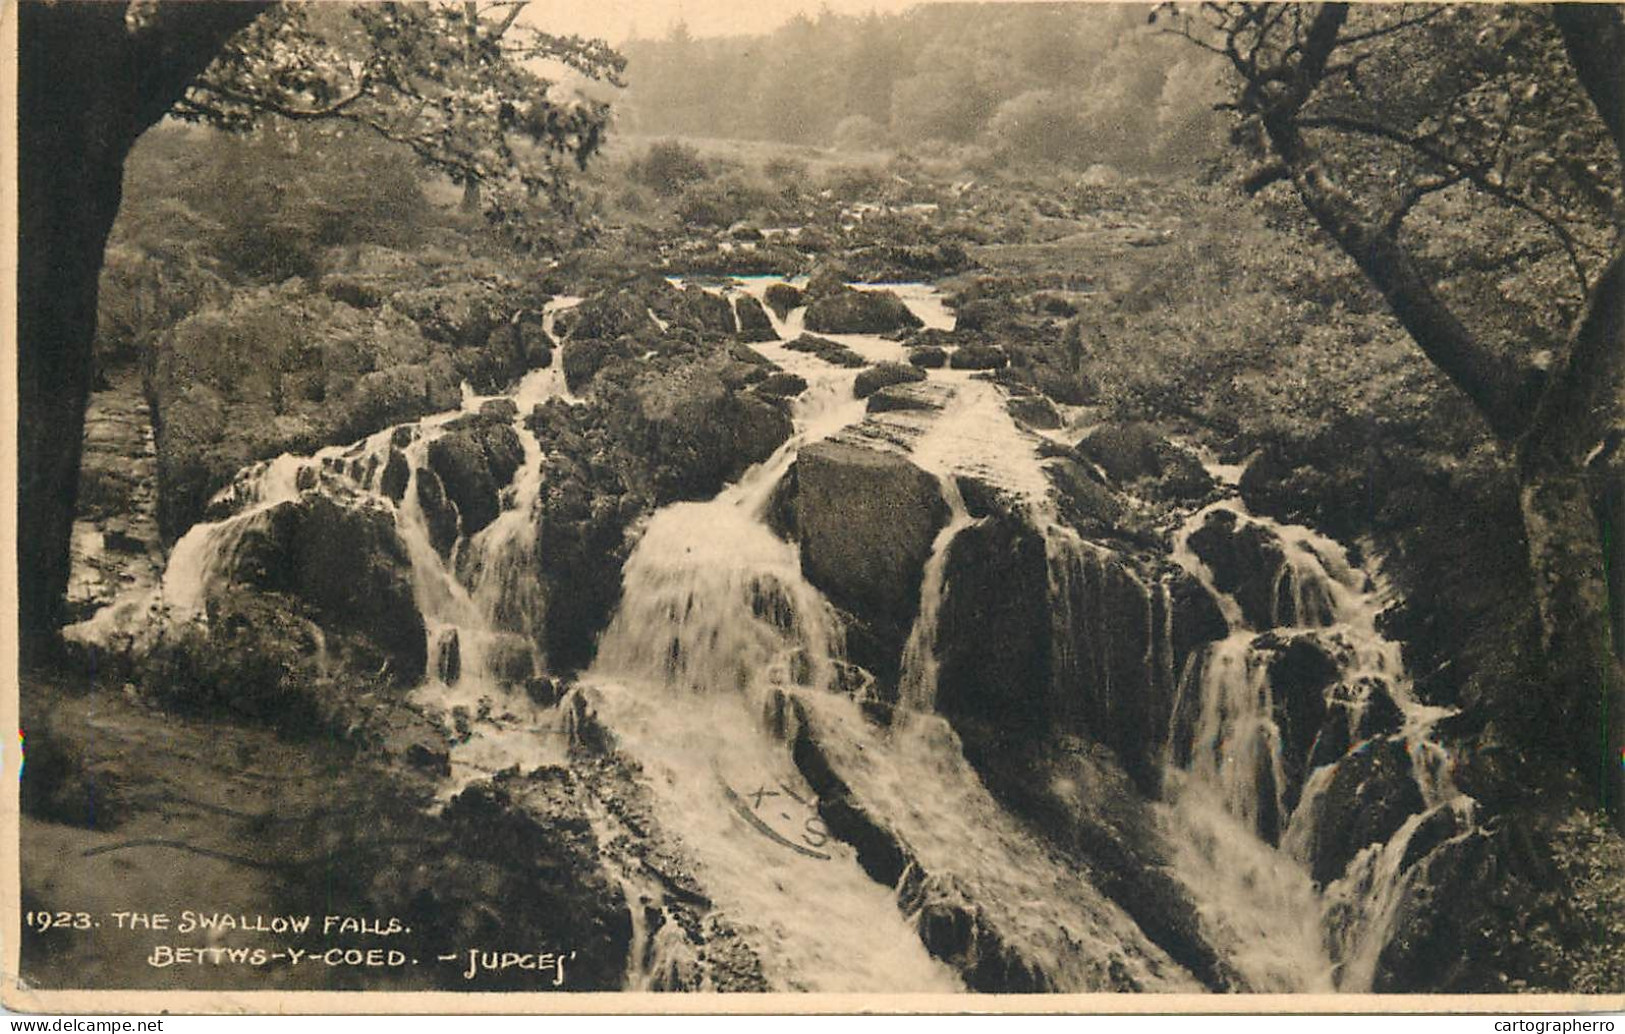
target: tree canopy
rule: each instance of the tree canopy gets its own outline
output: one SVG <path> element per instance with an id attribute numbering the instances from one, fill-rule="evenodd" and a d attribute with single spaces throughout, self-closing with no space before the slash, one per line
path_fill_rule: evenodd
<path id="1" fill-rule="evenodd" d="M 531 199 L 542 198 L 567 208 L 570 166 L 583 167 L 601 145 L 610 115 L 610 103 L 579 88 L 586 83 L 620 86 L 625 59 L 601 40 L 552 35 L 520 20 L 525 0 L 498 0 L 492 3 L 445 5 L 406 3 L 323 5 L 281 4 L 231 39 L 175 107 L 174 116 L 230 129 L 248 129 L 269 117 L 349 123 L 410 148 L 425 164 L 462 184 L 479 184 L 488 216 L 517 226 Z"/>
<path id="2" fill-rule="evenodd" d="M 197 0 L 185 3 L 140 0 L 128 3 L 27 3 L 18 5 L 19 299 L 19 596 L 25 655 L 53 650 L 65 593 L 85 408 L 92 380 L 98 278 L 110 229 L 118 211 L 125 158 L 142 132 L 169 115 L 241 130 L 267 117 L 347 122 L 408 146 L 420 159 L 469 186 L 480 184 L 488 216 L 522 231 L 533 199 L 564 201 L 568 168 L 585 162 L 601 145 L 609 108 L 564 83 L 617 82 L 624 62 L 602 42 L 554 36 L 524 25 L 518 0 L 457 6 L 405 3 L 272 5 L 254 0 Z"/>
<path id="3" fill-rule="evenodd" d="M 1625 798 L 1617 752 L 1625 742 L 1625 696 L 1618 658 L 1625 645 L 1610 627 L 1605 541 L 1617 538 L 1618 514 L 1605 502 L 1625 417 L 1625 234 L 1625 179 L 1625 21 L 1618 6 L 1582 4 L 1476 6 L 1207 3 L 1196 6 L 1163 5 L 1151 18 L 1167 18 L 1173 32 L 1227 62 L 1233 87 L 1224 105 L 1236 118 L 1233 140 L 1258 162 L 1245 183 L 1255 193 L 1281 183 L 1375 286 L 1418 347 L 1468 398 L 1511 460 L 1520 482 L 1523 529 L 1550 676 L 1540 736 L 1567 751 L 1580 773 L 1619 815 Z"/>
<path id="4" fill-rule="evenodd" d="M 1170 168 L 1213 153 L 1217 125 L 1209 93 L 1217 80 L 1217 62 L 1146 29 L 1143 8 L 1111 4 L 996 4 L 924 4 L 900 14 L 800 16 L 765 36 L 696 39 L 679 24 L 662 39 L 635 40 L 624 45 L 631 62 L 623 115 L 639 133 L 737 137 L 852 148 L 974 146 L 1015 161 L 1038 160 L 1083 167 L 1097 162 L 1129 169 Z"/>

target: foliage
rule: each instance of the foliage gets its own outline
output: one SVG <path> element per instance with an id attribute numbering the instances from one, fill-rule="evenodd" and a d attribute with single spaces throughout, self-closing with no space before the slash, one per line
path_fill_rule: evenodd
<path id="1" fill-rule="evenodd" d="M 708 179 L 710 170 L 695 148 L 676 140 L 664 140 L 652 144 L 642 158 L 631 163 L 627 172 L 631 179 L 648 187 L 662 197 L 676 197 L 686 186 Z"/>
<path id="2" fill-rule="evenodd" d="M 1098 161 L 1133 169 L 1185 165 L 1216 148 L 1211 97 L 1190 87 L 1213 63 L 1169 42 L 1145 27 L 1143 13 L 1129 6 L 1066 4 L 925 4 L 901 14 L 846 17 L 826 11 L 815 19 L 797 18 L 767 36 L 696 39 L 679 24 L 664 39 L 630 41 L 625 120 L 635 131 L 832 144 L 843 150 L 866 151 L 893 143 L 910 148 L 977 145 L 1000 150 L 1008 158 L 1065 162 L 1081 168 Z"/>
<path id="3" fill-rule="evenodd" d="M 1244 427 L 1251 442 L 1310 437 L 1336 418 L 1351 417 L 1393 422 L 1413 421 L 1440 385 L 1349 263 L 1302 233 L 1271 225 L 1219 190 L 1191 190 L 1184 204 L 1201 206 L 1201 225 L 1185 224 L 1176 241 L 1143 257 L 1132 280 L 1110 311 L 1080 318 L 1076 328 L 1105 402 L 1124 420 L 1182 414 L 1206 427 L 1232 433 Z M 1117 204 L 1145 204 L 1132 191 L 1120 190 Z"/>
<path id="4" fill-rule="evenodd" d="M 293 599 L 274 593 L 252 593 L 234 590 L 211 602 L 207 621 L 180 623 L 167 631 L 142 662 L 141 682 L 165 703 L 183 711 L 206 714 L 230 714 L 293 731 L 306 731 L 315 724 L 313 694 L 322 640 L 321 632 Z"/>
<path id="5" fill-rule="evenodd" d="M 1518 5 L 1453 6 L 1381 5 L 1254 5 L 1237 3 L 1174 9 L 1173 30 L 1231 65 L 1228 91 L 1237 119 L 1234 140 L 1257 162 L 1248 189 L 1289 178 L 1309 209 L 1353 252 L 1370 251 L 1354 235 L 1385 242 L 1388 252 L 1367 271 L 1381 284 L 1384 271 L 1411 261 L 1430 282 L 1444 281 L 1434 299 L 1465 322 L 1476 343 L 1508 364 L 1543 367 L 1564 339 L 1616 244 L 1625 210 L 1619 157 L 1547 11 Z M 1330 28 L 1327 41 L 1312 40 L 1317 24 Z"/>
<path id="6" fill-rule="evenodd" d="M 338 125 L 282 124 L 235 135 L 170 125 L 148 132 L 126 164 L 124 202 L 110 237 L 98 297 L 98 360 L 106 368 L 150 356 L 164 333 L 191 313 L 225 302 L 233 289 L 300 276 L 318 277 L 331 248 L 369 245 L 399 248 L 419 247 L 447 220 L 425 196 L 422 169 L 406 148 Z"/>
<path id="7" fill-rule="evenodd" d="M 1543 931 L 1546 949 L 1561 958 L 1573 975 L 1571 982 L 1559 990 L 1575 993 L 1616 994 L 1625 984 L 1625 919 L 1618 906 L 1625 897 L 1625 839 L 1590 812 L 1576 811 L 1558 828 L 1553 847 L 1574 926 L 1555 938 L 1552 931 Z"/>
<path id="8" fill-rule="evenodd" d="M 1524 742 L 1570 766 L 1596 800 L 1625 822 L 1625 775 L 1618 766 L 1617 746 L 1625 735 L 1625 678 L 1608 615 L 1611 605 L 1602 534 L 1583 470 L 1625 423 L 1625 241 L 1622 237 L 1625 151 L 1625 17 L 1615 5 L 1491 6 L 1207 3 L 1173 10 L 1174 32 L 1229 63 L 1237 141 L 1261 162 L 1243 182 L 1254 193 L 1281 182 L 1380 293 L 1417 348 L 1473 406 L 1516 471 L 1523 540 L 1507 536 L 1527 561 L 1540 634 L 1541 691 L 1510 685 L 1495 703 L 1502 712 L 1524 712 L 1517 729 Z"/>
<path id="9" fill-rule="evenodd" d="M 545 77 L 536 70 L 546 61 L 586 81 L 617 85 L 625 61 L 602 41 L 553 36 L 516 21 L 523 4 L 365 4 L 281 5 L 235 36 L 173 112 L 179 118 L 242 130 L 273 116 L 298 122 L 331 121 L 357 127 L 408 148 L 424 163 L 461 184 L 479 184 L 488 218 L 521 229 L 536 198 L 567 207 L 569 166 L 583 166 L 601 145 L 609 117 L 609 103 Z"/>

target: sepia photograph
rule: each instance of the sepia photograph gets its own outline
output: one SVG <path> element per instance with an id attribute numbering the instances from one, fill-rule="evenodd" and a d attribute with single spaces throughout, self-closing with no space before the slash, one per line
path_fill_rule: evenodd
<path id="1" fill-rule="evenodd" d="M 1611 3 L 1189 3 L 630 0 L 363 2 L 3 0 L 8 146 L 10 500 L 5 771 L 4 1007 L 15 1012 L 1309 1011 L 1620 1011 L 1625 998 L 1625 8 Z"/>

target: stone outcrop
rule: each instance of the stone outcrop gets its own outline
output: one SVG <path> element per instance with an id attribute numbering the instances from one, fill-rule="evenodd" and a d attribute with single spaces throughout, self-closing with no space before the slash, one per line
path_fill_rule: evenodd
<path id="1" fill-rule="evenodd" d="M 789 284 L 775 283 L 767 288 L 764 297 L 767 306 L 772 309 L 781 320 L 786 319 L 790 311 L 801 306 L 804 302 L 801 290 Z"/>
<path id="2" fill-rule="evenodd" d="M 1213 490 L 1214 482 L 1193 454 L 1175 445 L 1153 428 L 1143 423 L 1116 423 L 1095 429 L 1078 443 L 1078 451 L 1100 466 L 1113 481 L 1123 484 L 1136 484 L 1139 490 L 1159 500 L 1193 502 L 1201 500 Z"/>
<path id="3" fill-rule="evenodd" d="M 1324 885 L 1337 878 L 1360 851 L 1371 844 L 1386 842 L 1409 817 L 1423 810 L 1424 801 L 1416 781 L 1406 743 L 1402 737 L 1394 736 L 1371 739 L 1364 749 L 1345 755 L 1336 770 L 1330 785 L 1320 796 L 1305 801 L 1302 807 L 1311 809 L 1311 815 L 1295 817 L 1295 822 L 1309 820 L 1312 824 L 1308 847 L 1310 871 L 1316 882 Z"/>
<path id="4" fill-rule="evenodd" d="M 461 518 L 460 533 L 470 537 L 491 523 L 500 513 L 499 491 L 511 482 L 523 458 L 523 450 L 516 431 L 508 421 L 467 417 L 430 443 L 427 452 L 428 467 L 437 476 L 446 498 L 456 509 Z"/>
<path id="5" fill-rule="evenodd" d="M 734 302 L 740 340 L 750 342 L 778 341 L 779 337 L 761 302 L 749 295 L 742 294 L 735 297 Z"/>
<path id="6" fill-rule="evenodd" d="M 927 378 L 924 370 L 911 365 L 895 363 L 881 363 L 861 371 L 854 380 L 854 395 L 859 398 L 867 398 L 882 388 L 897 384 L 922 382 Z"/>
<path id="7" fill-rule="evenodd" d="M 233 552 L 224 581 L 264 592 L 281 593 L 306 602 L 323 628 L 351 631 L 371 642 L 389 661 L 394 678 L 409 684 L 422 676 L 427 662 L 424 625 L 414 600 L 409 559 L 388 511 L 373 504 L 342 502 L 323 492 L 312 492 L 273 507 L 254 520 Z"/>
<path id="8" fill-rule="evenodd" d="M 823 292 L 808 305 L 805 320 L 806 329 L 816 334 L 883 334 L 921 326 L 921 322 L 894 292 L 886 290 L 862 290 L 847 288 Z M 809 284 L 809 295 L 814 290 Z"/>
<path id="9" fill-rule="evenodd" d="M 923 569 L 938 531 L 949 513 L 936 480 L 899 453 L 829 439 L 803 449 L 778 490 L 774 504 L 781 529 L 800 544 L 804 575 L 855 620 L 849 638 L 850 658 L 886 681 L 895 681 L 902 649 L 918 610 Z"/>
<path id="10" fill-rule="evenodd" d="M 1208 514 L 1203 525 L 1188 535 L 1188 546 L 1212 573 L 1214 588 L 1235 598 L 1247 623 L 1255 629 L 1268 629 L 1276 626 L 1277 609 L 1275 596 L 1279 573 L 1286 561 L 1281 545 L 1266 527 L 1241 519 L 1228 510 L 1216 510 Z M 1287 618 L 1282 624 L 1292 624 Z"/>

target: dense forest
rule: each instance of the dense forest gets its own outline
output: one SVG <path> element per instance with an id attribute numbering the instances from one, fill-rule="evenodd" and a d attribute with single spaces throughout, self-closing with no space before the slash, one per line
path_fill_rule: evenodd
<path id="1" fill-rule="evenodd" d="M 745 38 L 693 38 L 680 22 L 661 39 L 633 39 L 624 46 L 631 70 L 619 124 L 631 132 L 758 139 L 862 151 L 902 148 L 957 150 L 972 161 L 1057 163 L 1082 168 L 1098 163 L 1129 170 L 1190 169 L 1200 160 L 1214 158 L 1224 125 L 1212 106 L 1221 67 L 1214 57 L 1148 28 L 1145 7 L 1003 3 L 991 5 L 920 5 L 900 14 L 798 16 L 768 36 Z"/>
<path id="2" fill-rule="evenodd" d="M 1620 362 L 1625 129 L 1625 17 L 1609 6 L 926 4 L 896 15 L 805 15 L 763 36 L 637 38 L 622 48 L 531 32 L 502 4 L 198 10 L 223 18 L 112 160 L 36 117 L 24 152 L 59 156 L 25 169 L 28 304 L 23 327 L 25 489 L 41 500 L 68 460 L 62 571 L 34 565 L 24 629 L 48 641 L 22 670 L 24 909 L 154 907 L 393 916 L 423 950 L 479 944 L 573 951 L 567 979 L 454 967 L 154 966 L 150 936 L 107 941 L 25 930 L 23 971 L 39 987 L 751 991 L 1592 992 L 1625 988 L 1620 772 L 1625 373 Z M 58 120 L 125 109 L 81 107 L 26 61 L 38 106 Z M 107 33 L 177 32 L 164 4 L 132 7 Z M 38 53 L 68 17 L 100 18 L 104 7 L 35 10 Z M 543 80 L 530 61 L 543 51 L 577 74 Z M 292 947 L 376 948 L 366 933 Z M 103 239 L 73 220 L 98 196 Z M 236 930 L 228 947 L 276 947 Z"/>

